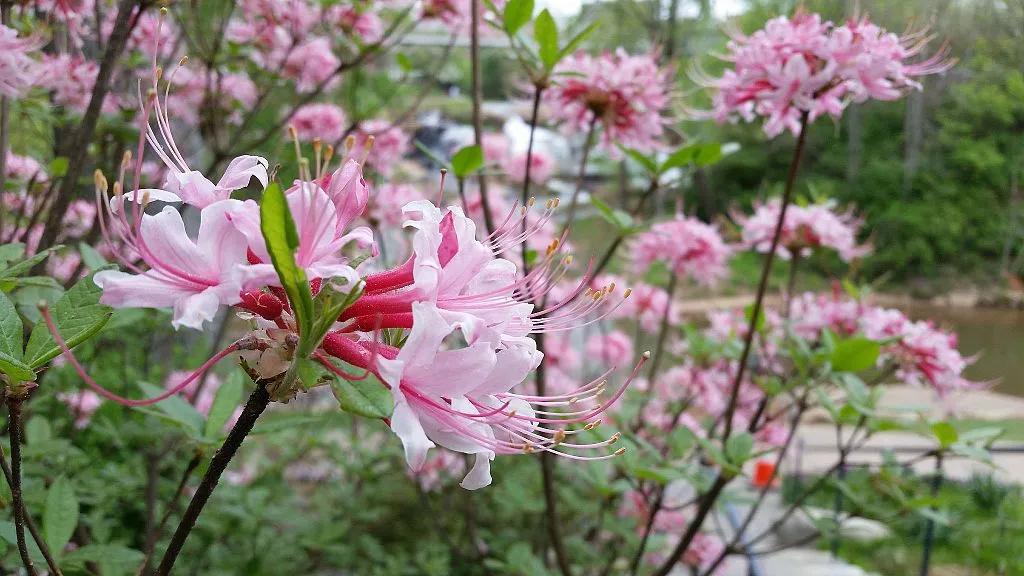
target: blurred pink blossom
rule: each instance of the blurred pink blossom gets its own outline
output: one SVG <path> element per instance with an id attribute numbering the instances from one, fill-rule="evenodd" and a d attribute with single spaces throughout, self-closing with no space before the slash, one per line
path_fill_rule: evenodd
<path id="1" fill-rule="evenodd" d="M 295 127 L 298 138 L 303 141 L 309 142 L 316 138 L 320 138 L 324 143 L 331 144 L 341 139 L 345 129 L 347 120 L 344 111 L 336 105 L 325 103 L 314 103 L 302 106 L 295 113 L 289 122 Z"/>

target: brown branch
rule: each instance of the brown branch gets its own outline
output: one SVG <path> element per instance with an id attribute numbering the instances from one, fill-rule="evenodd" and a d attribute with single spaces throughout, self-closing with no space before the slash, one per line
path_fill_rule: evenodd
<path id="1" fill-rule="evenodd" d="M 470 0 L 471 6 L 470 56 L 471 62 L 472 104 L 472 120 L 475 144 L 482 148 L 482 116 L 481 109 L 483 96 L 481 83 L 479 31 L 480 19 L 480 0 Z M 485 227 L 488 235 L 494 231 L 493 218 L 490 209 L 486 176 L 482 169 L 478 174 L 479 193 L 483 212 Z"/>
<path id="2" fill-rule="evenodd" d="M 148 2 L 136 0 L 120 0 L 117 15 L 103 55 L 88 107 L 77 129 L 62 152 L 68 159 L 68 168 L 61 182 L 56 198 L 47 218 L 38 246 L 40 250 L 53 246 L 62 227 L 63 218 L 75 194 L 75 189 L 87 159 L 88 146 L 94 135 L 104 101 L 109 91 L 112 75 L 124 49 L 131 30 L 132 11 L 138 6 L 140 14 Z M 35 273 L 40 272 L 45 264 L 41 262 L 36 268 Z"/>
<path id="3" fill-rule="evenodd" d="M 21 470 L 21 444 L 22 428 L 21 417 L 22 403 L 27 395 L 25 391 L 8 391 L 7 398 L 7 403 L 9 411 L 9 430 L 11 449 L 11 480 L 10 485 L 14 509 L 14 518 L 17 546 L 20 555 L 27 572 L 31 576 L 36 576 L 37 573 L 29 553 L 25 536 L 25 519 L 27 515 L 22 493 Z"/>
<path id="4" fill-rule="evenodd" d="M 156 576 L 168 576 L 200 514 L 231 460 L 244 440 L 268 405 L 270 400 L 270 396 L 263 382 L 257 382 L 254 390 L 250 396 L 241 414 L 222 445 L 213 458 L 182 518 L 160 563 L 155 572 Z"/>

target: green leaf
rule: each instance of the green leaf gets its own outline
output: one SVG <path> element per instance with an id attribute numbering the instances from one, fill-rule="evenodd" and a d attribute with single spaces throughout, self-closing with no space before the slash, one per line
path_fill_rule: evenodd
<path id="1" fill-rule="evenodd" d="M 682 168 L 688 166 L 694 162 L 699 150 L 700 144 L 689 144 L 678 149 L 667 157 L 660 167 L 662 173 L 674 168 Z"/>
<path id="2" fill-rule="evenodd" d="M 44 537 L 51 551 L 59 556 L 65 545 L 69 542 L 78 523 L 79 515 L 79 503 L 72 484 L 65 477 L 61 476 L 48 488 L 45 506 L 43 513 L 43 527 Z"/>
<path id="3" fill-rule="evenodd" d="M 136 407 L 135 409 L 179 425 L 192 437 L 201 437 L 203 432 L 205 419 L 195 408 L 180 396 L 172 396 L 148 407 Z M 164 393 L 165 389 L 146 382 L 139 382 L 138 385 L 147 397 L 154 397 Z"/>
<path id="4" fill-rule="evenodd" d="M 725 453 L 730 462 L 738 466 L 742 466 L 749 458 L 752 452 L 754 441 L 752 435 L 747 432 L 743 432 L 729 437 L 725 446 Z"/>
<path id="5" fill-rule="evenodd" d="M 33 416 L 25 425 L 25 435 L 26 443 L 30 444 L 41 444 L 47 442 L 53 438 L 52 430 L 47 420 L 39 416 Z"/>
<path id="6" fill-rule="evenodd" d="M 592 205 L 596 208 L 604 219 L 621 231 L 629 229 L 633 224 L 633 218 L 626 212 L 612 208 L 598 198 L 591 196 L 590 200 Z"/>
<path id="7" fill-rule="evenodd" d="M 504 9 L 503 15 L 503 19 L 506 32 L 510 35 L 514 35 L 532 18 L 534 7 L 534 0 L 509 0 Z"/>
<path id="8" fill-rule="evenodd" d="M 694 160 L 695 164 L 700 167 L 704 167 L 718 162 L 723 157 L 723 153 L 721 143 L 713 142 L 701 145 Z"/>
<path id="9" fill-rule="evenodd" d="M 277 182 L 273 182 L 265 189 L 260 206 L 261 220 L 261 229 L 271 260 L 286 293 L 297 320 L 300 335 L 299 352 L 300 357 L 308 356 L 318 343 L 323 334 L 313 335 L 310 331 L 313 321 L 313 302 L 308 281 L 303 270 L 295 263 L 295 252 L 299 245 L 299 237 L 284 194 Z"/>
<path id="10" fill-rule="evenodd" d="M 62 156 L 56 157 L 49 163 L 48 168 L 49 175 L 54 179 L 63 177 L 67 172 L 69 164 L 69 158 Z"/>
<path id="11" fill-rule="evenodd" d="M 830 362 L 833 370 L 843 372 L 860 372 L 875 366 L 881 350 L 880 344 L 876 341 L 861 337 L 857 337 L 839 341 L 832 352 Z"/>
<path id="12" fill-rule="evenodd" d="M 82 261 L 88 269 L 95 271 L 101 269 L 109 264 L 107 260 L 94 248 L 90 245 L 84 242 L 78 244 L 78 250 L 81 257 Z"/>
<path id="13" fill-rule="evenodd" d="M 89 544 L 70 552 L 64 557 L 62 565 L 77 566 L 83 567 L 88 563 L 99 563 L 106 569 L 103 573 L 113 572 L 122 573 L 127 569 L 135 568 L 144 560 L 145 556 L 142 552 L 116 544 Z"/>
<path id="14" fill-rule="evenodd" d="M 630 158 L 639 164 L 650 174 L 656 174 L 659 172 L 656 158 L 646 155 L 635 149 L 625 147 L 620 145 L 618 148 Z"/>
<path id="15" fill-rule="evenodd" d="M 0 273 L 0 279 L 15 277 L 25 273 L 32 269 L 35 265 L 43 261 L 53 252 L 63 248 L 62 244 L 47 249 L 27 258 L 21 260 L 11 265 Z"/>
<path id="16" fill-rule="evenodd" d="M 981 447 L 973 445 L 965 444 L 961 442 L 956 442 L 951 445 L 951 451 L 956 454 L 972 460 L 988 464 L 993 464 L 993 459 L 991 453 L 987 450 Z"/>
<path id="17" fill-rule="evenodd" d="M 333 377 L 322 364 L 313 360 L 304 358 L 302 359 L 297 359 L 297 363 L 298 379 L 306 390 L 312 389 L 318 385 L 329 380 Z"/>
<path id="18" fill-rule="evenodd" d="M 342 379 L 336 379 L 331 382 L 332 391 L 339 403 L 341 409 L 354 414 L 376 419 L 389 418 L 393 411 L 393 399 L 390 391 L 371 375 L 364 379 L 350 382 Z"/>
<path id="19" fill-rule="evenodd" d="M 34 381 L 36 376 L 32 368 L 21 361 L 3 352 L 0 352 L 0 372 L 2 372 L 14 380 L 19 381 Z"/>
<path id="20" fill-rule="evenodd" d="M 103 291 L 95 283 L 91 274 L 77 283 L 59 298 L 51 310 L 54 322 L 60 334 L 68 347 L 72 348 L 84 342 L 101 330 L 112 315 L 112 308 L 98 302 Z M 61 349 L 53 338 L 45 322 L 40 319 L 33 328 L 25 352 L 25 362 L 34 369 L 41 367 L 61 353 Z"/>
<path id="21" fill-rule="evenodd" d="M 12 545 L 17 545 L 16 530 L 13 522 L 5 521 L 0 521 L 0 538 Z M 44 560 L 41 552 L 34 539 L 26 535 L 26 540 L 30 555 L 35 562 L 43 562 Z"/>
<path id="22" fill-rule="evenodd" d="M 18 360 L 22 359 L 24 338 L 22 321 L 14 305 L 5 294 L 0 293 L 0 351 L 8 356 Z"/>
<path id="23" fill-rule="evenodd" d="M 397 64 L 401 70 L 405 73 L 409 73 L 413 68 L 413 64 L 409 57 L 403 52 L 399 52 L 395 54 L 395 59 Z"/>
<path id="24" fill-rule="evenodd" d="M 577 34 L 562 48 L 559 54 L 559 60 L 572 53 L 590 36 L 595 32 L 599 25 L 599 21 L 593 22 Z"/>
<path id="25" fill-rule="evenodd" d="M 461 148 L 452 158 L 451 163 L 454 174 L 458 179 L 463 179 L 482 168 L 484 165 L 484 155 L 481 147 L 476 145 L 471 145 Z"/>
<path id="26" fill-rule="evenodd" d="M 21 243 L 10 243 L 6 244 L 0 245 L 0 266 L 6 268 L 7 264 L 12 261 L 20 258 L 24 255 L 25 249 L 25 245 Z"/>
<path id="27" fill-rule="evenodd" d="M 207 416 L 205 427 L 205 436 L 212 438 L 219 437 L 223 428 L 241 402 L 244 392 L 244 374 L 239 370 L 235 370 L 217 390 Z"/>
<path id="28" fill-rule="evenodd" d="M 760 310 L 756 320 L 754 323 L 755 331 L 760 332 L 764 329 L 765 323 L 765 315 L 763 309 Z M 744 317 L 748 326 L 754 314 L 754 304 L 750 304 L 744 308 Z"/>
<path id="29" fill-rule="evenodd" d="M 943 448 L 948 448 L 958 441 L 958 433 L 954 427 L 948 422 L 936 422 L 931 425 L 931 430 L 933 434 Z"/>
<path id="30" fill-rule="evenodd" d="M 535 20 L 533 32 L 535 40 L 538 46 L 539 54 L 541 60 L 547 69 L 551 70 L 557 62 L 559 58 L 558 39 L 558 34 L 557 27 L 548 9 L 543 9 Z"/>

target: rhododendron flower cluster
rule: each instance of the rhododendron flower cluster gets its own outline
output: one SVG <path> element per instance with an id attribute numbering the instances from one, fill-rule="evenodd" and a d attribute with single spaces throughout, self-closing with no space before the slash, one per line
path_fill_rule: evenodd
<path id="1" fill-rule="evenodd" d="M 795 254 L 799 256 L 809 256 L 813 251 L 823 248 L 832 249 L 845 261 L 850 261 L 868 253 L 871 248 L 857 243 L 857 237 L 862 221 L 850 211 L 838 212 L 834 201 L 826 201 L 804 206 L 792 205 L 787 208 L 777 252 L 778 257 L 789 260 Z M 742 244 L 765 254 L 770 249 L 781 206 L 779 199 L 774 198 L 764 203 L 758 204 L 750 216 L 739 214 L 734 216 L 742 230 Z"/>
<path id="2" fill-rule="evenodd" d="M 309 279 L 313 296 L 324 290 L 347 292 L 351 300 L 318 345 L 312 357 L 337 376 L 352 380 L 373 374 L 391 391 L 395 409 L 388 422 L 403 444 L 410 467 L 417 471 L 425 465 L 429 449 L 437 445 L 475 456 L 475 464 L 461 484 L 470 490 L 490 484 L 490 461 L 497 455 L 546 451 L 572 459 L 608 459 L 621 451 L 591 457 L 585 453 L 612 445 L 618 435 L 599 442 L 572 442 L 574 423 L 592 429 L 597 417 L 613 404 L 644 363 L 641 359 L 623 385 L 607 398 L 599 399 L 612 366 L 596 379 L 556 395 L 542 396 L 514 391 L 545 357 L 529 335 L 560 331 L 599 320 L 630 295 L 610 285 L 591 290 L 587 276 L 542 307 L 534 306 L 556 287 L 571 262 L 556 239 L 528 274 L 520 275 L 514 262 L 500 257 L 544 227 L 526 223 L 529 210 L 512 210 L 501 226 L 486 238 L 478 238 L 476 224 L 457 207 L 441 208 L 424 199 L 404 205 L 405 227 L 413 231 L 411 257 L 395 268 L 366 275 L 349 259 L 354 248 L 371 257 L 377 255 L 371 231 L 351 225 L 365 213 L 370 194 L 360 163 L 349 156 L 331 173 L 318 155 L 313 171 L 300 159 L 300 177 L 283 195 L 295 227 L 294 263 Z M 239 353 L 249 373 L 261 381 L 288 380 L 300 332 L 298 312 L 292 310 L 267 242 L 259 203 L 229 198 L 231 192 L 255 182 L 268 185 L 267 160 L 253 156 L 234 158 L 216 184 L 190 167 L 171 135 L 167 107 L 155 96 L 146 101 L 144 116 L 152 111 L 157 128 L 147 121 L 146 139 L 169 170 L 163 187 L 122 191 L 129 162 L 127 155 L 112 198 L 104 202 L 102 226 L 109 243 L 127 248 L 117 255 L 129 272 L 108 270 L 96 273 L 94 282 L 102 288 L 101 302 L 116 307 L 173 307 L 172 325 L 200 328 L 224 306 L 237 306 L 253 330 L 221 354 Z M 199 209 L 200 226 L 194 238 L 187 233 L 177 202 Z M 378 339 L 383 330 L 408 331 L 399 346 Z M 168 394 L 188 390 L 195 374 L 170 387 Z M 331 357 L 364 371 L 361 377 L 336 367 Z M 287 401 L 295 389 L 274 390 L 273 397 Z M 540 221 L 549 221 L 557 202 L 548 202 Z M 144 208 L 152 201 L 168 204 L 154 214 Z M 105 182 L 98 176 L 97 192 L 106 193 Z"/>
<path id="3" fill-rule="evenodd" d="M 811 121 L 823 115 L 839 118 L 849 102 L 862 102 L 868 99 L 895 100 L 911 89 L 921 89 L 916 77 L 942 72 L 952 66 L 942 51 L 928 58 L 915 62 L 910 61 L 923 51 L 929 39 L 923 32 L 900 37 L 884 30 L 865 17 L 837 25 L 815 14 L 801 11 L 792 17 L 780 16 L 769 21 L 764 28 L 748 36 L 738 32 L 733 34 L 724 59 L 733 64 L 719 79 L 706 79 L 704 83 L 716 90 L 710 115 L 720 122 L 741 119 L 749 122 L 760 116 L 765 119 L 764 132 L 772 138 L 785 130 L 799 134 L 802 114 L 806 114 Z"/>
<path id="4" fill-rule="evenodd" d="M 932 322 L 912 320 L 898 310 L 878 307 L 865 302 L 836 294 L 805 293 L 793 296 L 789 320 L 776 310 L 768 309 L 765 315 L 768 329 L 760 351 L 770 357 L 764 359 L 770 366 L 776 363 L 772 356 L 778 353 L 788 330 L 814 346 L 823 341 L 825 330 L 839 337 L 862 336 L 879 342 L 883 345 L 878 361 L 879 368 L 891 367 L 899 381 L 911 385 L 929 387 L 940 396 L 978 387 L 979 383 L 967 379 L 962 373 L 974 361 L 958 352 L 956 335 L 936 327 Z M 708 314 L 711 324 L 707 334 L 720 341 L 743 336 L 747 323 L 741 311 L 724 311 Z"/>
<path id="5" fill-rule="evenodd" d="M 325 103 L 316 103 L 303 106 L 296 110 L 290 121 L 290 125 L 294 128 L 300 140 L 310 142 L 317 138 L 329 143 L 333 143 L 341 139 L 344 134 L 347 120 L 344 111 L 336 105 Z"/>
<path id="6" fill-rule="evenodd" d="M 644 272 L 655 262 L 663 262 L 673 274 L 690 278 L 703 285 L 712 285 L 729 274 L 727 264 L 732 251 L 726 244 L 715 227 L 693 218 L 678 215 L 674 219 L 655 224 L 647 231 L 636 236 L 631 245 L 632 260 L 640 273 Z"/>
<path id="7" fill-rule="evenodd" d="M 39 39 L 31 37 L 19 37 L 16 30 L 0 24 L 0 95 L 15 98 L 19 97 L 29 90 L 36 81 L 41 70 L 32 54 L 43 44 Z"/>
<path id="8" fill-rule="evenodd" d="M 385 176 L 390 174 L 396 165 L 410 150 L 410 136 L 400 127 L 385 119 L 371 119 L 361 123 L 354 133 L 355 139 L 355 148 L 369 150 L 364 162 L 366 166 Z"/>
<path id="9" fill-rule="evenodd" d="M 587 133 L 592 125 L 601 128 L 601 144 L 608 153 L 617 154 L 617 144 L 647 152 L 657 149 L 667 120 L 662 114 L 668 103 L 668 72 L 659 68 L 653 54 L 630 55 L 621 49 L 613 53 L 607 52 L 596 57 L 580 52 L 562 61 L 555 69 L 556 80 L 554 85 L 544 93 L 548 114 L 571 132 Z"/>

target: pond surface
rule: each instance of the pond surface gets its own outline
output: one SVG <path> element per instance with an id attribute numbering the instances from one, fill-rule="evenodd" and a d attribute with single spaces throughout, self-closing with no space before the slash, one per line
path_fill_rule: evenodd
<path id="1" fill-rule="evenodd" d="M 965 371 L 968 378 L 978 381 L 997 381 L 992 390 L 1024 397 L 1024 311 L 1004 309 L 955 307 L 915 303 L 898 306 L 915 319 L 932 319 L 942 326 L 954 330 L 958 334 L 960 351 L 966 356 L 978 354 L 977 362 Z"/>

